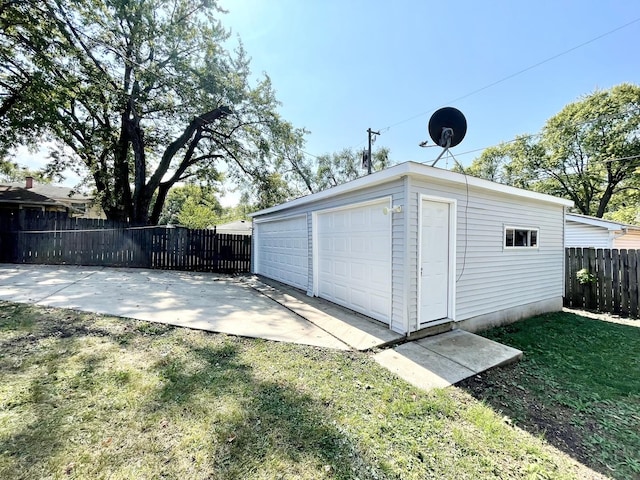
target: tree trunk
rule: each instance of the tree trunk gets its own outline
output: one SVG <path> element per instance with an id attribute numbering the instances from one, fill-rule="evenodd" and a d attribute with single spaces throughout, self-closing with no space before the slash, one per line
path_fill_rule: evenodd
<path id="1" fill-rule="evenodd" d="M 613 195 L 615 188 L 617 184 L 608 183 L 607 186 L 600 199 L 597 212 L 595 217 L 602 218 L 605 212 L 609 202 Z"/>

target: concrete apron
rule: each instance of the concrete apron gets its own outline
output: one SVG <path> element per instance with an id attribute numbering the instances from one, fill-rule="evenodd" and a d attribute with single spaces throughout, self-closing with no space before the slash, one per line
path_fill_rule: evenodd
<path id="1" fill-rule="evenodd" d="M 404 342 L 405 337 L 392 331 L 386 326 L 354 312 L 318 298 L 309 297 L 300 291 L 282 284 L 255 277 L 233 277 L 215 274 L 154 270 L 67 266 L 17 265 L 0 264 L 0 298 L 11 301 L 87 311 L 241 336 L 345 350 L 350 349 L 369 351 Z M 516 361 L 523 355 L 520 351 L 461 330 L 454 331 L 406 343 L 376 353 L 372 356 L 378 363 L 417 387 L 424 389 L 448 386 L 490 368 Z"/>
<path id="2" fill-rule="evenodd" d="M 427 390 L 438 387 L 446 387 L 492 368 L 516 362 L 523 356 L 521 351 L 474 334 L 458 329 L 414 341 L 404 343 L 405 336 L 391 331 L 388 326 L 319 298 L 311 297 L 296 289 L 268 279 L 252 277 L 246 280 L 249 285 L 334 335 L 356 350 L 376 350 L 391 345 L 398 345 L 373 354 L 375 361 L 408 382 L 419 388 Z"/>
<path id="3" fill-rule="evenodd" d="M 344 350 L 350 349 L 344 342 L 245 285 L 241 284 L 231 276 L 213 274 L 172 271 L 97 267 L 0 264 L 0 299 L 118 316 L 228 334 Z"/>

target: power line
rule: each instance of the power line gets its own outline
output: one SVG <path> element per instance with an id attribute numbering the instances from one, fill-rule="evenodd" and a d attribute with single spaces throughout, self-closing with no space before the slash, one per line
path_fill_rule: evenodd
<path id="1" fill-rule="evenodd" d="M 500 79 L 447 102 L 441 106 L 453 103 L 469 97 L 492 87 L 540 66 L 585 46 L 625 28 L 640 21 L 639 17 L 627 23 L 588 40 L 578 45 L 554 55 Z M 383 131 L 387 131 L 392 128 L 425 115 L 433 111 L 433 109 L 430 109 L 384 128 Z"/>
<path id="2" fill-rule="evenodd" d="M 462 100 L 488 89 L 554 60 L 558 58 L 599 40 L 636 23 L 640 22 L 640 17 L 639 17 L 620 26 L 601 34 L 577 45 L 545 59 L 491 83 L 444 103 L 439 107 Z M 390 131 L 390 129 L 430 113 L 439 106 L 412 116 L 388 126 L 380 130 L 381 133 Z M 361 142 L 349 148 L 354 150 L 366 142 Z M 467 152 L 457 154 L 462 155 L 476 152 L 483 149 L 478 149 Z M 302 152 L 315 158 L 320 158 L 317 156 L 304 151 Z M 502 143 L 511 143 L 517 139 L 513 139 Z M 539 136 L 540 133 L 532 135 L 523 137 Z"/>
<path id="3" fill-rule="evenodd" d="M 569 124 L 574 127 L 578 127 L 589 123 L 593 123 L 605 119 L 610 119 L 624 116 L 630 113 L 640 113 L 640 106 L 636 107 L 631 107 L 622 112 L 618 112 L 610 114 L 606 114 L 590 119 Z M 519 135 L 515 138 L 485 147 L 479 148 L 465 152 L 457 153 L 458 156 L 461 156 L 486 150 L 486 149 L 515 142 L 520 139 L 529 139 L 542 136 L 542 132 L 531 134 L 527 134 Z M 618 159 L 619 160 L 625 160 L 628 158 Z"/>

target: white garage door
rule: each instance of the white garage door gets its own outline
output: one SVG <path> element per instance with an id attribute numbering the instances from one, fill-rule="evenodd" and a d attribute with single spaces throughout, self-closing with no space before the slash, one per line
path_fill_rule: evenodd
<path id="1" fill-rule="evenodd" d="M 389 324 L 391 312 L 391 213 L 384 215 L 384 208 L 389 206 L 389 201 L 386 199 L 378 202 L 358 205 L 345 209 L 318 214 L 317 221 L 318 263 L 317 292 L 319 296 Z"/>
<path id="2" fill-rule="evenodd" d="M 306 215 L 287 219 L 256 223 L 254 233 L 256 238 L 255 271 L 259 274 L 305 290 L 308 286 L 308 235 Z"/>

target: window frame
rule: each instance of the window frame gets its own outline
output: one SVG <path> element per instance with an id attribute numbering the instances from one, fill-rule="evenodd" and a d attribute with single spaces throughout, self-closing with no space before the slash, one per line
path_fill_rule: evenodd
<path id="1" fill-rule="evenodd" d="M 503 250 L 538 250 L 540 243 L 540 229 L 537 227 L 528 227 L 508 225 L 504 225 L 503 232 L 502 240 Z M 536 241 L 536 245 L 515 245 L 515 231 L 526 231 L 528 243 L 531 243 L 531 233 L 535 232 Z M 513 231 L 513 241 L 514 245 L 507 245 L 507 231 Z"/>

